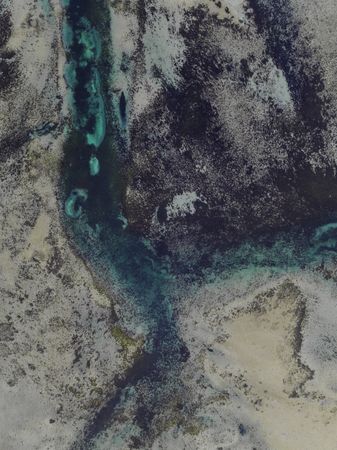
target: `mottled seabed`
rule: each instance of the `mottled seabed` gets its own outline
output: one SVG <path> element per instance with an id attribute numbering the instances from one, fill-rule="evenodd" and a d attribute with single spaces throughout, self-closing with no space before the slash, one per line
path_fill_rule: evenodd
<path id="1" fill-rule="evenodd" d="M 202 449 L 337 450 L 336 321 L 337 244 L 336 133 L 336 8 L 332 0 L 320 5 L 314 0 L 250 1 L 76 0 L 4 0 L 0 5 L 0 157 L 1 161 L 0 336 L 0 449 L 46 450 Z"/>

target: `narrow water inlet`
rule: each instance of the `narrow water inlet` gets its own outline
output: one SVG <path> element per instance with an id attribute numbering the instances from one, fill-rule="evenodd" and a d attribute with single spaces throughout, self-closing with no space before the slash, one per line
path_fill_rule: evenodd
<path id="1" fill-rule="evenodd" d="M 127 106 L 124 92 L 114 100 L 104 88 L 107 84 L 110 53 L 110 37 L 99 34 L 104 27 L 109 31 L 109 25 L 97 20 L 109 21 L 109 12 L 103 2 L 77 1 L 73 0 L 65 4 L 63 38 L 67 59 L 65 78 L 68 87 L 73 125 L 64 148 L 64 178 L 66 226 L 78 250 L 95 271 L 97 258 L 108 268 L 111 278 L 118 282 L 136 303 L 135 307 L 142 317 L 145 333 L 143 356 L 118 384 L 117 392 L 107 398 L 106 402 L 84 431 L 84 435 L 74 444 L 74 448 L 88 448 L 114 419 L 114 409 L 122 400 L 124 390 L 139 383 L 155 383 L 156 387 L 148 400 L 148 408 L 155 409 L 160 397 L 161 384 L 153 380 L 159 378 L 163 380 L 172 377 L 185 357 L 186 351 L 177 333 L 172 315 L 169 290 L 171 276 L 166 263 L 158 258 L 147 242 L 139 236 L 129 233 L 126 220 L 121 212 L 121 200 L 122 184 L 118 177 L 118 146 L 124 146 L 123 133 L 127 120 Z M 147 431 L 151 428 L 150 424 L 142 423 L 145 441 Z M 116 112 L 107 106 L 109 102 L 117 106 Z M 96 241 L 92 241 L 93 230 L 95 230 Z M 168 361 L 170 369 L 166 374 Z M 90 231 L 92 239 L 87 239 Z"/>

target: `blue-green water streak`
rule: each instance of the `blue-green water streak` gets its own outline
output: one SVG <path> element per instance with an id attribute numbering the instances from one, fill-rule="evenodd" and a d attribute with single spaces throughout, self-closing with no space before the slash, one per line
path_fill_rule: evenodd
<path id="1" fill-rule="evenodd" d="M 149 244 L 142 237 L 130 233 L 120 207 L 122 199 L 123 185 L 118 169 L 118 151 L 124 144 L 123 129 L 126 123 L 127 107 L 123 104 L 123 119 L 120 119 L 120 99 L 111 99 L 105 80 L 109 78 L 104 69 L 110 56 L 92 21 L 99 6 L 104 7 L 99 1 L 96 6 L 90 2 L 73 0 L 67 5 L 64 35 L 67 60 L 65 77 L 72 100 L 73 125 L 65 145 L 64 176 L 66 226 L 80 253 L 98 273 L 104 273 L 111 283 L 117 285 L 134 305 L 137 316 L 134 321 L 142 324 L 146 340 L 142 358 L 120 383 L 117 392 L 109 398 L 85 431 L 85 438 L 80 448 L 86 448 L 113 418 L 115 406 L 119 403 L 123 390 L 128 386 L 144 382 L 153 382 L 155 386 L 147 407 L 150 411 L 160 406 L 160 399 L 166 382 L 179 367 L 186 354 L 185 347 L 178 335 L 172 314 L 172 283 L 174 279 L 169 270 L 167 262 L 157 257 Z M 108 116 L 106 106 L 109 102 L 113 105 L 117 105 L 116 110 L 110 110 Z M 155 381 L 159 372 L 162 382 L 158 385 Z"/>

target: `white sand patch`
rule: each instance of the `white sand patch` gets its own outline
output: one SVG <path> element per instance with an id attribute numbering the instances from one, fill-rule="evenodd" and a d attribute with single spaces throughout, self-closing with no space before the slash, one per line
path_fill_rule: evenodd
<path id="1" fill-rule="evenodd" d="M 35 3 L 29 0 L 24 2 L 14 2 L 12 10 L 13 31 L 7 46 L 12 49 L 20 49 L 22 64 L 25 69 L 23 74 L 30 86 L 36 88 L 37 94 L 41 94 L 47 82 L 50 71 L 49 61 L 51 53 L 51 46 L 53 41 L 56 37 L 55 30 L 50 24 L 47 19 L 43 14 L 44 12 L 41 3 Z"/>
<path id="2" fill-rule="evenodd" d="M 6 289 L 14 289 L 17 275 L 18 269 L 13 262 L 11 255 L 8 249 L 4 249 L 0 254 L 0 282 L 2 286 Z"/>
<path id="3" fill-rule="evenodd" d="M 269 101 L 269 99 L 273 99 L 275 103 L 281 107 L 288 107 L 293 109 L 293 104 L 288 84 L 286 79 L 282 71 L 276 67 L 272 61 L 269 61 L 268 66 L 262 70 L 257 69 L 249 80 L 249 88 L 259 97 L 265 101 Z"/>
<path id="4" fill-rule="evenodd" d="M 26 379 L 20 382 L 16 387 L 10 387 L 1 381 L 0 386 L 0 443 L 3 449 L 10 450 L 40 450 L 44 449 L 49 450 L 55 450 L 68 448 L 72 444 L 73 438 L 73 424 L 70 419 L 68 424 L 50 423 L 50 420 L 55 420 L 57 417 L 57 411 L 58 403 L 46 399 L 39 391 L 38 387 Z"/>
<path id="5" fill-rule="evenodd" d="M 153 70 L 158 70 L 169 84 L 176 85 L 179 80 L 179 71 L 184 61 L 184 54 L 185 46 L 184 41 L 179 32 L 182 19 L 181 13 L 173 9 L 168 8 L 167 16 L 160 11 L 154 15 L 147 28 L 143 39 L 145 50 L 145 62 L 147 75 L 149 78 L 154 76 Z"/>
<path id="6" fill-rule="evenodd" d="M 301 276 L 296 280 L 301 289 L 308 300 L 307 312 L 307 317 L 303 331 L 303 337 L 302 354 L 305 361 L 315 372 L 314 378 L 308 382 L 308 388 L 322 392 L 329 399 L 333 398 L 337 401 L 337 381 L 336 377 L 337 369 L 337 331 L 336 327 L 337 319 L 337 303 L 336 286 L 334 282 L 325 280 L 318 276 Z"/>
<path id="7" fill-rule="evenodd" d="M 48 236 L 50 228 L 51 218 L 43 211 L 38 218 L 35 225 L 32 229 L 27 241 L 27 245 L 24 251 L 23 258 L 26 260 L 30 260 L 36 252 L 39 256 L 39 259 L 46 260 L 50 252 L 50 245 L 46 243 L 46 239 Z"/>
<path id="8" fill-rule="evenodd" d="M 170 204 L 166 207 L 167 215 L 168 220 L 173 219 L 179 217 L 184 217 L 187 215 L 192 215 L 196 212 L 195 203 L 196 201 L 201 199 L 196 192 L 184 192 L 175 196 Z"/>

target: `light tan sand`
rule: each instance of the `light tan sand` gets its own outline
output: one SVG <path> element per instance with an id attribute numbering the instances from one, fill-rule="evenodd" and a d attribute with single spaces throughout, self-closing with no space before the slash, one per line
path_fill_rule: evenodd
<path id="1" fill-rule="evenodd" d="M 257 407 L 249 406 L 251 418 L 257 421 L 261 433 L 272 450 L 330 450 L 337 449 L 337 407 L 336 398 L 319 399 L 319 393 L 306 392 L 305 383 L 311 376 L 310 370 L 301 362 L 293 346 L 301 319 L 299 315 L 300 297 L 295 294 L 281 299 L 273 297 L 262 312 L 246 311 L 242 312 L 225 326 L 229 337 L 225 343 L 217 344 L 216 348 L 230 361 L 230 366 L 233 376 L 243 376 L 250 388 L 247 399 L 259 399 Z M 215 358 L 207 368 L 213 367 L 227 379 L 229 370 L 224 372 L 220 361 Z M 297 391 L 299 397 L 291 398 L 292 391 Z"/>

